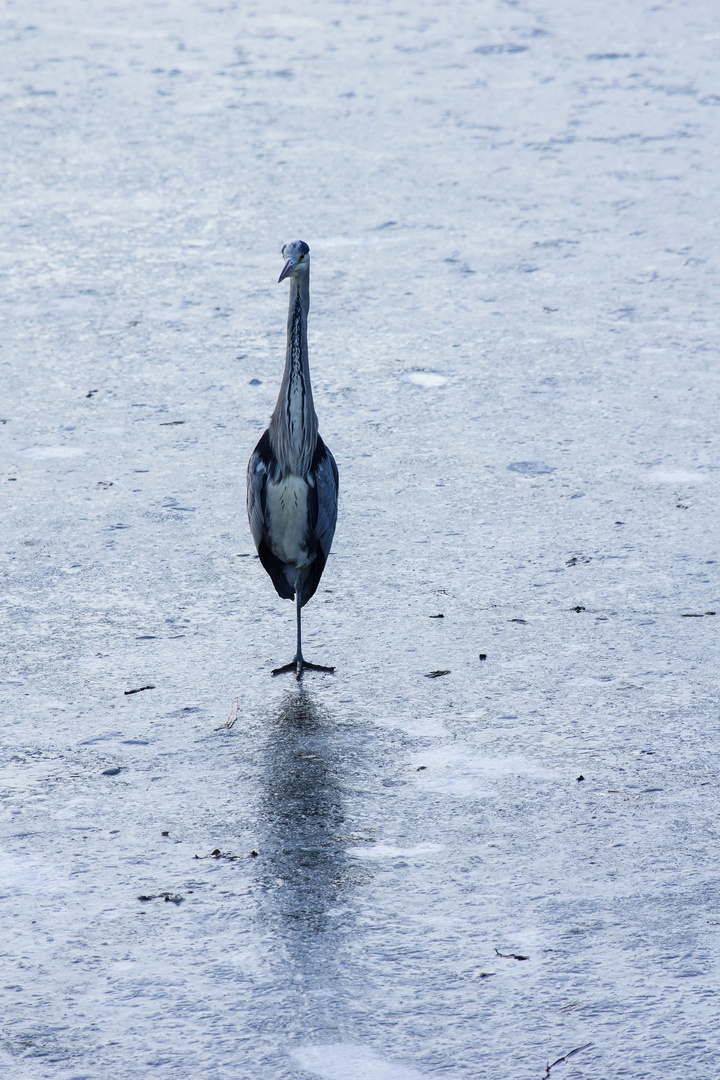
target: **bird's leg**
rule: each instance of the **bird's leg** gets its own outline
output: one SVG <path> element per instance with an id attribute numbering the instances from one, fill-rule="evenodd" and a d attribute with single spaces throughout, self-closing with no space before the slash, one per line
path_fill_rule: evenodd
<path id="1" fill-rule="evenodd" d="M 296 600 L 297 638 L 296 654 L 292 662 L 272 671 L 273 676 L 295 670 L 297 681 L 301 679 L 304 670 L 312 670 L 330 673 L 334 672 L 335 668 L 326 666 L 318 665 L 305 661 L 302 654 L 301 641 L 301 622 L 302 592 L 300 582 L 296 580 L 295 596 Z"/>
<path id="2" fill-rule="evenodd" d="M 310 666 L 305 663 L 302 656 L 301 641 L 301 587 L 296 579 L 295 595 L 296 603 L 297 640 L 296 654 L 292 662 L 272 671 L 273 676 L 292 671 L 295 671 L 297 680 L 301 679 L 302 672 L 304 667 Z"/>
<path id="3" fill-rule="evenodd" d="M 301 643 L 301 620 L 302 598 L 302 588 L 300 582 L 298 573 L 295 586 L 296 614 L 297 642 L 295 660 L 298 665 L 298 679 L 301 673 L 303 661 Z"/>

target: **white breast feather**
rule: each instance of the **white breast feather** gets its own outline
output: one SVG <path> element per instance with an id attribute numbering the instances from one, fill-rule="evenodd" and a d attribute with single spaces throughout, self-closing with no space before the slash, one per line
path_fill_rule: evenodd
<path id="1" fill-rule="evenodd" d="M 289 475 L 277 483 L 268 482 L 266 489 L 266 506 L 268 514 L 268 532 L 274 554 L 282 561 L 298 567 L 306 566 L 309 561 L 305 541 L 307 526 L 307 504 L 308 486 L 303 478 L 293 475 Z"/>

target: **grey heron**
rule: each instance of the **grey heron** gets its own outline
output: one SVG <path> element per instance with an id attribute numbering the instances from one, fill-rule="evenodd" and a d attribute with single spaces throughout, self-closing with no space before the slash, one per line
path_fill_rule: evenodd
<path id="1" fill-rule="evenodd" d="M 261 563 L 269 575 L 279 596 L 296 601 L 297 645 L 294 661 L 272 671 L 273 676 L 294 670 L 299 681 L 305 669 L 332 672 L 334 668 L 310 663 L 303 658 L 301 643 L 301 609 L 315 593 L 327 560 L 336 526 L 338 491 L 338 470 L 333 457 L 318 433 L 318 422 L 313 403 L 308 359 L 307 320 L 309 305 L 309 246 L 296 239 L 283 246 L 282 256 L 286 260 L 278 281 L 289 279 L 290 287 L 285 369 L 277 402 L 268 427 L 257 444 L 248 464 L 247 481 L 247 505 L 250 527 Z"/>

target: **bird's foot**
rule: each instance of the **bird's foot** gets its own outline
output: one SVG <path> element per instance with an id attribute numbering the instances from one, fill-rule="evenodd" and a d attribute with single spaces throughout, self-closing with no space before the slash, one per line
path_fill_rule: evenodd
<path id="1" fill-rule="evenodd" d="M 309 670 L 328 673 L 335 673 L 335 666 L 326 666 L 314 664 L 303 660 L 301 663 L 297 678 L 300 678 L 303 670 Z"/>
<path id="2" fill-rule="evenodd" d="M 271 674 L 273 677 L 278 675 L 292 671 L 295 672 L 297 667 L 297 661 L 293 660 L 292 662 L 276 669 L 271 670 Z"/>
<path id="3" fill-rule="evenodd" d="M 274 670 L 270 673 L 274 676 L 293 671 L 296 675 L 296 679 L 300 681 L 305 670 L 309 670 L 330 673 L 334 673 L 335 668 L 330 666 L 324 666 L 311 663 L 302 658 L 295 658 L 292 662 Z"/>

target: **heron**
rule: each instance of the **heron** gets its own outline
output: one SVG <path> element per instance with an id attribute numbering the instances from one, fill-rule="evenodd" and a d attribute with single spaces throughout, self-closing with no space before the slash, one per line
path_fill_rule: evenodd
<path id="1" fill-rule="evenodd" d="M 307 338 L 310 257 L 308 245 L 298 239 L 283 245 L 282 255 L 285 260 L 278 282 L 288 279 L 290 283 L 285 369 L 276 405 L 268 426 L 251 455 L 247 475 L 247 505 L 250 527 L 260 560 L 280 597 L 296 601 L 297 646 L 294 660 L 272 671 L 273 677 L 293 670 L 299 681 L 305 670 L 333 672 L 334 668 L 308 662 L 303 658 L 301 638 L 301 609 L 315 594 L 324 569 L 336 527 L 339 480 L 335 460 L 319 434 L 310 381 Z"/>

